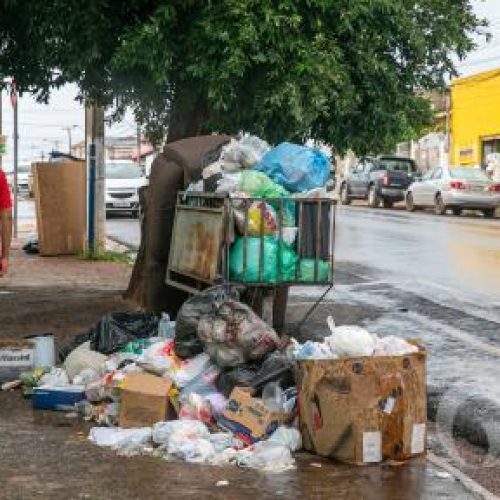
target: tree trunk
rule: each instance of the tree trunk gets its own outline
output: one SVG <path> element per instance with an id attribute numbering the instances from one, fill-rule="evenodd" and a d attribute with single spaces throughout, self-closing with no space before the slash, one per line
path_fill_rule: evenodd
<path id="1" fill-rule="evenodd" d="M 175 95 L 168 127 L 167 144 L 182 139 L 200 135 L 203 131 L 208 116 L 206 99 L 204 95 L 199 91 L 195 85 L 184 85 L 178 84 Z"/>

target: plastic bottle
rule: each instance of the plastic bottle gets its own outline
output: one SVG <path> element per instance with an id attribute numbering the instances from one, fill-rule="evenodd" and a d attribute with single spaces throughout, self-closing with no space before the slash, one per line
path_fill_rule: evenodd
<path id="1" fill-rule="evenodd" d="M 175 331 L 171 323 L 170 318 L 168 313 L 162 313 L 160 321 L 158 325 L 158 336 L 165 339 L 172 339 L 175 335 Z"/>
<path id="2" fill-rule="evenodd" d="M 270 382 L 265 385 L 262 394 L 262 399 L 266 406 L 273 411 L 284 411 L 284 408 L 286 401 L 284 393 L 280 386 L 278 382 Z"/>

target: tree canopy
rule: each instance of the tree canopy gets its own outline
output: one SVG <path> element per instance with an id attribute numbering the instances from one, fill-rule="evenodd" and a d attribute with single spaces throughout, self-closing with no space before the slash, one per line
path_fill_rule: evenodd
<path id="1" fill-rule="evenodd" d="M 0 0 L 0 79 L 13 76 L 20 91 L 35 93 L 42 100 L 47 99 L 51 88 L 76 81 L 83 95 L 122 110 L 130 105 L 153 140 L 159 140 L 168 131 L 169 140 L 212 131 L 235 133 L 242 130 L 258 134 L 271 142 L 312 138 L 334 145 L 339 152 L 350 148 L 359 153 L 383 151 L 427 125 L 431 115 L 430 107 L 422 92 L 443 87 L 447 78 L 455 73 L 454 60 L 463 58 L 474 46 L 473 35 L 482 32 L 485 23 L 475 16 L 470 0 L 173 0 L 74 0 Z"/>

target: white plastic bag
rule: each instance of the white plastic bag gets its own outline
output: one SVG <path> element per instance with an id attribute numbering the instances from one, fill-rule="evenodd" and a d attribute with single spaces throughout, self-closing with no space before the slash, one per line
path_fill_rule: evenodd
<path id="1" fill-rule="evenodd" d="M 70 380 L 87 368 L 91 368 L 101 374 L 104 372 L 104 365 L 107 357 L 101 353 L 90 349 L 90 341 L 88 341 L 75 348 L 66 358 L 63 364 L 64 369 L 65 369 Z"/>
<path id="2" fill-rule="evenodd" d="M 401 338 L 394 336 L 388 336 L 381 338 L 377 338 L 375 345 L 374 352 L 374 356 L 402 356 L 418 352 L 418 347 L 409 343 L 405 340 Z"/>
<path id="3" fill-rule="evenodd" d="M 169 372 L 169 376 L 179 388 L 183 388 L 210 366 L 211 364 L 209 355 L 205 353 L 202 353 L 194 357 L 185 361 L 179 369 Z"/>
<path id="4" fill-rule="evenodd" d="M 95 444 L 102 447 L 108 447 L 124 454 L 136 454 L 141 452 L 151 441 L 152 431 L 150 427 L 128 429 L 104 427 L 95 427 L 90 430 L 89 440 Z"/>
<path id="5" fill-rule="evenodd" d="M 330 336 L 325 338 L 325 341 L 333 352 L 340 357 L 349 357 L 372 356 L 374 352 L 375 344 L 377 337 L 371 334 L 367 330 L 355 325 L 349 325 L 336 327 L 333 319 L 330 315 L 327 320 L 328 325 L 332 333 Z"/>
<path id="6" fill-rule="evenodd" d="M 296 428 L 284 426 L 283 425 L 278 427 L 274 433 L 269 437 L 268 441 L 276 443 L 288 447 L 290 451 L 294 452 L 302 448 L 302 439 L 301 434 Z"/>
<path id="7" fill-rule="evenodd" d="M 295 462 L 289 447 L 284 445 L 269 441 L 261 441 L 250 447 L 240 451 L 235 457 L 236 462 L 239 466 L 271 472 L 282 472 L 294 467 Z"/>
<path id="8" fill-rule="evenodd" d="M 222 178 L 218 181 L 216 191 L 218 193 L 234 193 L 239 191 L 239 187 L 241 178 L 241 173 L 225 173 Z"/>
<path id="9" fill-rule="evenodd" d="M 172 437 L 178 440 L 187 439 L 197 439 L 199 438 L 208 439 L 210 434 L 206 425 L 199 421 L 195 420 L 171 420 L 173 421 L 159 422 L 153 426 L 152 435 L 153 441 L 158 444 L 167 444 Z"/>
<path id="10" fill-rule="evenodd" d="M 216 452 L 213 445 L 209 440 L 201 438 L 193 439 L 182 438 L 178 436 L 172 436 L 167 445 L 167 454 L 169 458 L 173 457 L 178 458 L 191 463 L 208 463 L 214 456 Z"/>
<path id="11" fill-rule="evenodd" d="M 41 377 L 38 383 L 39 386 L 50 387 L 59 387 L 71 385 L 66 371 L 62 368 L 52 367 L 50 371 Z"/>

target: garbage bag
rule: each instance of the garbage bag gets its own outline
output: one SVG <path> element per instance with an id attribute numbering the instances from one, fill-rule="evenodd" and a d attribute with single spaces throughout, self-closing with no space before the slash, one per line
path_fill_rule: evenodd
<path id="1" fill-rule="evenodd" d="M 215 363 L 222 367 L 235 366 L 251 360 L 260 360 L 268 353 L 275 350 L 280 343 L 279 338 L 274 330 L 252 311 L 250 307 L 240 302 L 228 298 L 211 313 L 201 318 L 198 327 L 198 336 L 205 345 L 205 349 Z"/>
<path id="2" fill-rule="evenodd" d="M 272 472 L 279 472 L 287 470 L 294 467 L 295 461 L 292 455 L 289 447 L 278 443 L 266 440 L 268 441 L 261 441 L 249 447 L 238 452 L 235 457 L 235 461 L 238 466 Z"/>
<path id="3" fill-rule="evenodd" d="M 72 379 L 85 369 L 92 369 L 99 373 L 102 373 L 104 363 L 106 359 L 106 356 L 90 349 L 90 342 L 88 341 L 82 344 L 72 351 L 66 358 L 63 365 L 71 381 Z"/>
<path id="4" fill-rule="evenodd" d="M 90 332 L 90 346 L 92 350 L 100 352 L 104 354 L 111 354 L 119 350 L 132 340 L 154 336 L 157 335 L 159 318 L 156 315 L 139 312 L 118 312 L 105 315 Z"/>
<path id="5" fill-rule="evenodd" d="M 199 294 L 192 297 L 185 302 L 179 311 L 176 319 L 174 344 L 176 353 L 179 357 L 186 358 L 192 357 L 203 352 L 203 343 L 197 336 L 198 324 L 201 316 L 208 314 L 212 311 L 215 302 L 222 299 L 223 295 L 223 291 L 222 287 L 212 287 Z"/>
<path id="6" fill-rule="evenodd" d="M 164 444 L 168 443 L 170 439 L 175 438 L 180 440 L 197 439 L 209 439 L 210 434 L 208 429 L 205 424 L 197 420 L 172 420 L 154 424 L 152 431 L 152 439 L 157 444 Z"/>
<path id="7" fill-rule="evenodd" d="M 252 197 L 275 198 L 287 197 L 289 194 L 286 189 L 272 181 L 265 173 L 252 170 L 245 170 L 240 173 L 238 178 L 239 182 L 239 186 L 238 187 L 239 191 L 243 192 Z"/>
<path id="8" fill-rule="evenodd" d="M 289 281 L 295 279 L 296 264 L 298 259 L 296 254 L 292 248 L 285 243 L 280 242 L 273 237 L 266 236 L 262 238 L 250 237 L 238 237 L 230 250 L 230 275 L 232 280 L 243 282 L 256 282 L 275 283 L 279 281 Z M 263 247 L 262 257 L 262 275 L 259 277 L 259 266 L 261 258 L 261 243 Z M 246 256 L 246 270 L 244 266 L 244 252 L 245 244 L 247 245 Z M 280 274 L 278 280 L 278 260 L 280 263 Z"/>
<path id="9" fill-rule="evenodd" d="M 268 439 L 269 442 L 271 442 L 286 446 L 290 449 L 290 451 L 294 452 L 302 448 L 302 438 L 301 434 L 297 429 L 293 427 L 288 427 L 281 424 L 276 430 Z"/>
<path id="10" fill-rule="evenodd" d="M 225 166 L 228 164 L 236 164 L 241 167 L 248 168 L 252 167 L 259 162 L 264 155 L 270 150 L 269 144 L 265 141 L 256 136 L 243 136 L 240 140 L 231 139 L 230 143 L 223 147 L 221 155 L 221 160 Z"/>
<path id="11" fill-rule="evenodd" d="M 262 201 L 257 201 L 252 203 L 248 209 L 247 216 L 248 223 L 247 226 L 247 234 L 250 236 L 270 235 L 274 235 L 278 229 L 278 217 L 275 209 L 268 204 Z M 240 233 L 244 235 L 245 229 L 245 210 L 235 210 L 235 219 L 237 227 Z"/>
<path id="12" fill-rule="evenodd" d="M 89 440 L 100 447 L 108 447 L 122 454 L 131 456 L 140 453 L 150 442 L 152 435 L 152 431 L 149 427 L 129 429 L 102 427 L 95 427 L 90 430 Z"/>
<path id="13" fill-rule="evenodd" d="M 336 327 L 333 318 L 329 315 L 327 322 L 332 334 L 324 339 L 332 351 L 340 357 L 344 357 L 373 356 L 377 337 L 371 334 L 365 329 L 355 325 L 347 325 Z"/>
<path id="14" fill-rule="evenodd" d="M 324 282 L 328 281 L 330 272 L 330 265 L 328 261 L 318 259 L 317 279 L 315 276 L 315 259 L 302 258 L 304 259 L 300 259 L 299 266 L 299 281 L 304 282 L 308 282 L 319 281 Z"/>
<path id="15" fill-rule="evenodd" d="M 330 163 L 328 158 L 325 154 L 318 150 L 295 144 L 285 142 L 270 150 L 254 168 L 258 171 L 266 174 L 270 179 L 290 192 L 301 192 L 310 190 L 314 188 L 325 186 L 328 180 L 330 172 Z"/>
<path id="16" fill-rule="evenodd" d="M 294 374 L 294 366 L 292 361 L 282 354 L 278 352 L 273 352 L 265 358 L 262 363 L 246 363 L 230 370 L 223 371 L 217 379 L 216 384 L 219 391 L 223 393 L 228 398 L 235 387 L 249 387 L 256 390 L 255 394 L 259 395 L 266 384 L 270 382 L 279 382 L 281 388 L 286 389 L 295 385 Z"/>

